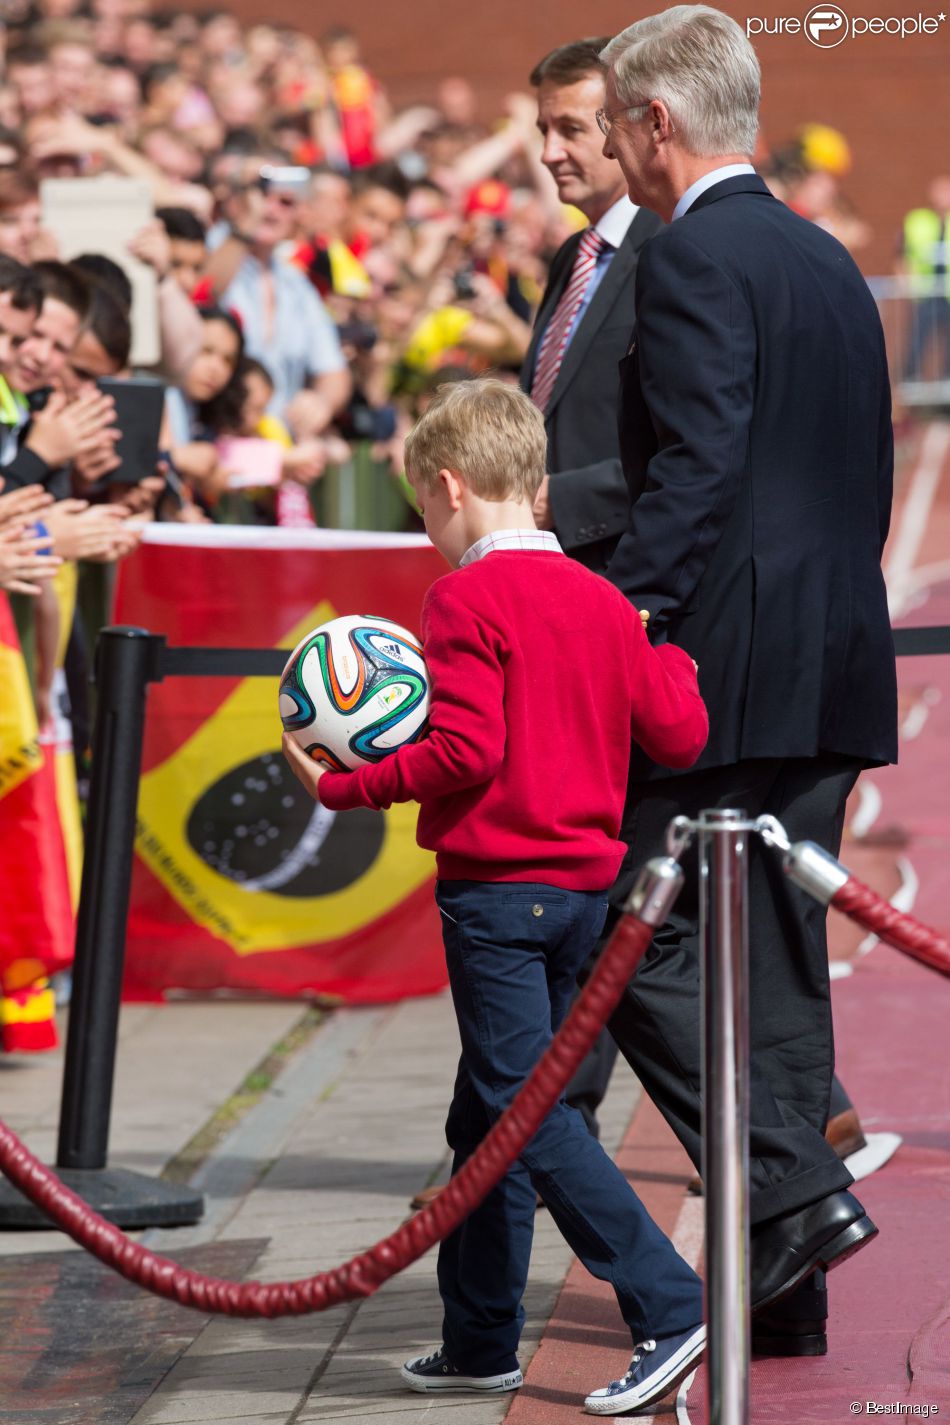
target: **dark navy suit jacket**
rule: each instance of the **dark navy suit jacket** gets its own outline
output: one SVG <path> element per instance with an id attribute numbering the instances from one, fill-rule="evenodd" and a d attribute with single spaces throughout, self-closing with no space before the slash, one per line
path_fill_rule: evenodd
<path id="1" fill-rule="evenodd" d="M 620 460 L 616 415 L 619 387 L 618 364 L 629 348 L 634 321 L 634 281 L 639 253 L 646 241 L 662 226 L 660 218 L 643 208 L 635 216 L 571 339 L 546 411 L 551 504 L 555 530 L 562 545 L 576 560 L 601 573 L 629 519 L 629 495 Z M 522 388 L 530 390 L 539 344 L 549 320 L 570 278 L 581 233 L 568 239 L 555 255 L 521 376 Z"/>
<path id="2" fill-rule="evenodd" d="M 842 754 L 876 764 L 896 760 L 896 684 L 893 647 L 880 562 L 890 516 L 893 460 L 889 383 L 882 330 L 874 300 L 852 258 L 836 240 L 777 201 L 756 174 L 725 179 L 704 192 L 682 218 L 661 229 L 640 254 L 637 276 L 637 340 L 621 371 L 620 449 L 632 504 L 630 522 L 609 564 L 608 575 L 638 607 L 651 609 L 653 633 L 685 648 L 699 663 L 700 685 L 710 713 L 710 741 L 697 767 L 726 766 L 748 758 Z"/>

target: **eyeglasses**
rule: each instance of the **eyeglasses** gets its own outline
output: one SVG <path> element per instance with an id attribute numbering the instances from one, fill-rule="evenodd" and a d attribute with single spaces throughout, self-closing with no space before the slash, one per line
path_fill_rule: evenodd
<path id="1" fill-rule="evenodd" d="M 603 108 L 597 110 L 595 116 L 598 126 L 604 137 L 609 137 L 612 125 L 615 120 L 624 115 L 647 109 L 652 101 L 645 101 L 639 104 L 626 107 L 611 114 Z"/>

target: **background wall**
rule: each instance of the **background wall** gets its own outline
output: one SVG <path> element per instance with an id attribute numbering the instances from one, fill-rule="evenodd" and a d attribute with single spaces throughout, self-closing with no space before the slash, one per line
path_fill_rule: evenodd
<path id="1" fill-rule="evenodd" d="M 786 141 L 803 122 L 820 120 L 842 130 L 851 142 L 855 165 L 843 187 L 862 217 L 874 228 L 874 241 L 860 256 L 866 273 L 889 270 L 902 214 L 922 200 L 928 177 L 950 169 L 950 19 L 943 20 L 936 35 L 849 37 L 834 49 L 819 49 L 803 35 L 763 36 L 755 40 L 764 75 L 763 130 L 773 148 Z M 441 0 L 349 0 L 321 0 L 319 7 L 299 0 L 268 0 L 266 15 L 318 35 L 332 23 L 348 23 L 362 38 L 367 62 L 399 104 L 429 99 L 438 78 L 451 73 L 465 74 L 476 84 L 487 118 L 497 113 L 504 94 L 525 87 L 532 64 L 551 47 L 583 34 L 612 33 L 651 10 L 645 5 L 633 6 L 611 0 L 580 6 L 576 0 L 482 0 L 464 7 Z M 809 1 L 725 0 L 721 7 L 742 23 L 749 17 L 805 16 Z M 854 16 L 936 17 L 943 12 L 934 5 L 863 1 L 842 7 Z M 263 0 L 229 0 L 236 12 L 248 20 L 265 18 Z"/>

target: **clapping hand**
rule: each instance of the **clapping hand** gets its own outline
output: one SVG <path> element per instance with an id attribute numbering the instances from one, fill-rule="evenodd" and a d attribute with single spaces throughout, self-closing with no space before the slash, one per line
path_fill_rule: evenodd
<path id="1" fill-rule="evenodd" d="M 113 399 L 91 386 L 71 402 L 59 391 L 53 394 L 44 408 L 34 416 L 26 443 L 49 467 L 56 468 L 79 458 L 93 458 L 107 446 L 115 444 L 119 437 L 118 428 L 113 425 L 115 406 Z"/>
<path id="2" fill-rule="evenodd" d="M 34 596 L 40 595 L 43 582 L 52 579 L 63 560 L 51 554 L 53 542 L 51 535 L 38 536 L 27 522 L 8 522 L 0 531 L 0 587 L 8 592 Z"/>
<path id="3" fill-rule="evenodd" d="M 141 540 L 141 529 L 136 525 L 128 526 L 129 509 L 119 504 L 100 504 L 91 506 L 84 500 L 69 499 L 58 502 L 45 517 L 45 522 L 53 538 L 55 550 L 65 558 L 75 560 L 82 559 L 106 563 L 115 561 L 131 552 Z"/>
<path id="4" fill-rule="evenodd" d="M 53 503 L 53 496 L 40 485 L 33 484 L 14 489 L 8 493 L 0 495 L 0 527 L 12 522 L 22 523 L 30 516 L 35 516 Z M 0 477 L 0 491 L 4 483 Z"/>

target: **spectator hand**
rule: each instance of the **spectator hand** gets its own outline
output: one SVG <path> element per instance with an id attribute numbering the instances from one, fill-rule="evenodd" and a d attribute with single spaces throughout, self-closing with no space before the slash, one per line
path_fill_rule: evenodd
<path id="1" fill-rule="evenodd" d="M 166 483 L 164 472 L 148 477 L 133 485 L 113 485 L 109 487 L 108 497 L 110 502 L 121 506 L 128 510 L 130 515 L 141 516 L 148 516 L 152 514 L 165 489 Z M 160 463 L 159 470 L 163 472 L 164 468 Z"/>
<path id="2" fill-rule="evenodd" d="M 190 499 L 186 499 L 172 517 L 175 522 L 188 523 L 210 523 L 208 516 Z"/>
<path id="3" fill-rule="evenodd" d="M 351 457 L 350 447 L 344 439 L 338 435 L 331 433 L 324 436 L 322 441 L 326 456 L 327 465 L 342 465 L 348 462 Z"/>
<path id="4" fill-rule="evenodd" d="M 31 157 L 34 161 L 67 155 L 82 156 L 106 152 L 110 147 L 112 136 L 108 127 L 90 124 L 76 113 L 36 122 L 31 133 Z"/>
<path id="5" fill-rule="evenodd" d="M 533 134 L 536 128 L 537 116 L 537 100 L 533 96 L 518 92 L 507 95 L 503 104 L 512 124 L 526 135 Z"/>
<path id="6" fill-rule="evenodd" d="M 26 445 L 52 468 L 57 468 L 83 454 L 91 455 L 102 446 L 104 439 L 109 438 L 114 443 L 119 437 L 118 428 L 109 425 L 114 416 L 114 401 L 93 386 L 70 403 L 62 393 L 54 393 L 43 410 L 34 417 Z"/>
<path id="7" fill-rule="evenodd" d="M 311 390 L 301 390 L 287 406 L 286 419 L 296 440 L 301 441 L 321 434 L 331 422 L 334 413 L 330 402 L 319 392 Z"/>
<path id="8" fill-rule="evenodd" d="M 127 246 L 130 253 L 155 271 L 160 281 L 167 276 L 171 267 L 171 243 L 163 224 L 159 219 L 154 219 L 137 233 Z"/>
<path id="9" fill-rule="evenodd" d="M 504 297 L 494 280 L 485 273 L 475 271 L 469 274 L 469 280 L 475 295 L 467 304 L 476 315 L 489 317 L 499 313 L 499 307 L 507 307 Z"/>
<path id="10" fill-rule="evenodd" d="M 194 486 L 203 497 L 214 499 L 227 488 L 230 471 L 221 466 L 216 448 L 210 441 L 192 441 L 185 445 L 173 448 L 171 454 L 174 467 L 187 483 Z"/>
<path id="11" fill-rule="evenodd" d="M 115 451 L 115 443 L 118 438 L 118 431 L 105 431 L 94 444 L 90 444 L 76 456 L 73 469 L 80 485 L 90 486 L 106 476 L 119 467 L 121 462 Z"/>
<path id="12" fill-rule="evenodd" d="M 299 443 L 286 451 L 282 464 L 282 474 L 284 478 L 294 481 L 306 487 L 312 484 L 324 474 L 328 462 L 328 458 L 325 441 L 315 438 L 310 438 Z"/>
<path id="13" fill-rule="evenodd" d="M 55 551 L 65 559 L 85 559 L 97 562 L 112 562 L 131 552 L 141 540 L 141 531 L 137 528 L 124 529 L 123 525 L 129 516 L 129 511 L 121 505 L 109 504 L 90 506 L 83 500 L 64 500 L 54 505 L 43 518 L 51 534 Z"/>
<path id="14" fill-rule="evenodd" d="M 40 594 L 42 582 L 52 579 L 63 560 L 51 554 L 53 540 L 51 536 L 36 536 L 27 523 L 10 523 L 0 531 L 0 587 L 8 592 L 35 596 Z"/>
<path id="15" fill-rule="evenodd" d="M 28 485 L 0 495 L 0 528 L 12 521 L 22 524 L 27 517 L 36 514 L 53 503 L 53 496 L 40 485 Z M 0 478 L 0 490 L 3 486 L 3 482 Z"/>
<path id="16" fill-rule="evenodd" d="M 319 800 L 318 785 L 321 778 L 327 770 L 322 764 L 309 757 L 292 737 L 285 731 L 282 737 L 282 751 L 294 775 L 304 788 L 314 799 Z"/>

